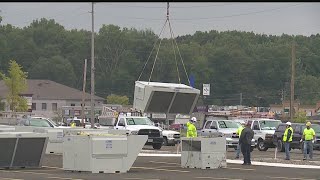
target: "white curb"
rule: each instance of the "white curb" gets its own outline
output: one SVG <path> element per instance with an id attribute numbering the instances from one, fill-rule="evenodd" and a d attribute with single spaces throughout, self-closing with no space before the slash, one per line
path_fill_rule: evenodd
<path id="1" fill-rule="evenodd" d="M 320 166 L 308 165 L 300 165 L 290 164 L 276 163 L 260 162 L 256 161 L 252 161 L 252 165 L 263 166 L 280 167 L 291 168 L 295 168 L 312 169 L 320 169 Z M 139 155 L 137 156 L 144 157 L 181 157 L 181 154 L 163 154 L 139 153 Z M 235 160 L 227 159 L 227 163 L 234 164 L 241 164 L 244 162 L 241 160 Z"/>

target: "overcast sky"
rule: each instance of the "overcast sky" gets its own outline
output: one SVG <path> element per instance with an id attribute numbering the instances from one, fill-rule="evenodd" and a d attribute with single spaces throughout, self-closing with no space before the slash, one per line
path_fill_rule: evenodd
<path id="1" fill-rule="evenodd" d="M 213 30 L 224 31 L 229 30 L 252 31 L 256 33 L 279 35 L 283 33 L 296 35 L 299 34 L 308 36 L 312 34 L 320 33 L 320 3 L 170 3 L 170 17 L 174 35 L 179 35 L 192 34 L 197 31 L 208 31 Z M 0 15 L 3 19 L 2 24 L 10 24 L 20 27 L 27 26 L 35 19 L 44 17 L 54 19 L 61 24 L 67 29 L 84 29 L 91 30 L 91 3 L 0 3 Z M 142 29 L 150 28 L 158 35 L 166 19 L 166 3 L 109 3 L 95 3 L 95 31 L 98 31 L 102 24 L 114 24 L 123 27 Z M 169 33 L 168 27 L 165 32 L 164 36 L 168 37 Z"/>

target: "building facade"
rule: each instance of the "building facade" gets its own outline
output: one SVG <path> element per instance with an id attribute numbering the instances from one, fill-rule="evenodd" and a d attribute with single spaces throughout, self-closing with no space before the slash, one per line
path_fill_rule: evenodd
<path id="1" fill-rule="evenodd" d="M 63 106 L 82 106 L 82 98 L 83 94 L 80 90 L 63 85 L 50 80 L 38 80 L 28 79 L 27 82 L 27 88 L 26 92 L 23 92 L 22 96 L 28 95 L 28 102 L 30 107 L 29 112 L 36 116 L 40 116 L 52 118 L 53 117 L 61 116 Z M 2 102 L 5 102 L 5 111 L 10 111 L 10 107 L 5 98 L 7 95 L 8 89 L 2 80 L 0 82 L 0 97 L 2 97 Z M 95 95 L 94 100 L 94 106 L 102 106 L 104 99 Z M 85 106 L 90 106 L 90 94 L 85 93 Z"/>

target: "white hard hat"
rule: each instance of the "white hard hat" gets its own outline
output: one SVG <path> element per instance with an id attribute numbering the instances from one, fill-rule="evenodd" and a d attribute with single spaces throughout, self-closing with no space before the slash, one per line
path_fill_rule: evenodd
<path id="1" fill-rule="evenodd" d="M 196 122 L 197 121 L 196 117 L 193 117 L 192 116 L 191 121 Z"/>
<path id="2" fill-rule="evenodd" d="M 244 121 L 240 122 L 240 124 L 245 125 L 246 123 L 247 122 Z"/>
<path id="3" fill-rule="evenodd" d="M 286 126 L 287 125 L 291 126 L 291 122 L 286 122 Z"/>

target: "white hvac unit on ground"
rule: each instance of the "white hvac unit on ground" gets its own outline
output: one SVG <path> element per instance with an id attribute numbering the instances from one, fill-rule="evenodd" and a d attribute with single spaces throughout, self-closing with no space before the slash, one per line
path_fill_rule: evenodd
<path id="1" fill-rule="evenodd" d="M 48 140 L 48 137 L 44 134 L 40 133 L 24 132 L 0 132 L 0 168 L 40 168 L 42 165 L 42 160 L 45 153 L 46 148 Z"/>
<path id="2" fill-rule="evenodd" d="M 15 127 L 14 126 L 4 125 L 0 125 L 0 132 L 14 132 L 15 131 Z"/>
<path id="3" fill-rule="evenodd" d="M 136 81 L 135 84 L 134 100 L 133 107 L 135 109 L 147 113 L 152 113 L 187 114 L 191 114 L 193 111 L 197 101 L 200 94 L 200 90 L 194 88 L 183 84 L 167 83 L 152 82 Z"/>
<path id="4" fill-rule="evenodd" d="M 182 147 L 181 156 L 181 167 L 186 168 L 191 168 L 210 169 L 223 168 L 227 166 L 226 159 L 226 137 L 205 138 L 207 137 L 198 137 L 196 138 L 181 138 Z"/>
<path id="5" fill-rule="evenodd" d="M 16 131 L 19 132 L 30 132 L 43 133 L 49 138 L 48 143 L 46 150 L 46 154 L 51 154 L 53 153 L 58 154 L 62 154 L 63 152 L 63 148 L 62 144 L 63 140 L 63 132 L 64 128 L 55 128 L 41 127 L 23 126 L 16 126 Z"/>
<path id="6" fill-rule="evenodd" d="M 139 153 L 146 142 L 148 138 L 146 135 L 125 135 L 103 134 L 95 134 L 89 133 L 82 133 L 82 135 L 65 135 L 63 145 L 64 150 L 63 155 L 63 169 L 70 171 L 88 171 L 94 173 L 124 173 L 130 170 Z"/>

